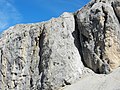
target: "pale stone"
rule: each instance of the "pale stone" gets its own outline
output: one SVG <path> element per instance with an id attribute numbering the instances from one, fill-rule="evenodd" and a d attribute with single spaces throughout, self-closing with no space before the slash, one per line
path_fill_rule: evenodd
<path id="1" fill-rule="evenodd" d="M 76 40 L 73 34 L 75 31 L 75 23 L 73 14 L 67 13 L 67 12 L 63 14 L 58 18 L 54 18 L 50 20 L 47 22 L 32 24 L 23 24 L 14 26 L 5 31 L 4 32 L 1 37 L 0 41 L 0 70 L 1 72 L 0 77 L 1 81 L 0 82 L 0 86 L 2 86 L 2 90 L 6 90 L 4 89 L 11 90 L 15 89 L 24 90 L 37 90 L 35 89 L 42 90 L 55 90 L 68 84 L 72 84 L 73 83 L 79 79 L 83 71 L 84 66 L 83 66 L 79 52 L 75 44 Z"/>
<path id="2" fill-rule="evenodd" d="M 64 12 L 61 16 L 57 18 L 53 18 L 46 22 L 37 23 L 33 24 L 19 24 L 15 26 L 9 28 L 8 30 L 4 31 L 0 37 L 0 90 L 57 90 L 61 89 L 70 90 L 110 90 L 119 89 L 120 85 L 119 78 L 119 74 L 120 69 L 118 68 L 120 65 L 120 24 L 120 0 L 93 0 L 81 9 L 74 13 L 70 13 Z M 101 73 L 99 75 L 95 73 Z"/>
<path id="3" fill-rule="evenodd" d="M 120 2 L 117 0 L 92 0 L 91 2 L 80 10 L 75 13 L 76 19 L 78 26 L 77 28 L 79 29 L 81 46 L 82 53 L 81 54 L 83 58 L 84 64 L 86 66 L 90 68 L 96 72 L 97 73 L 108 73 L 114 69 L 120 66 L 120 42 L 119 44 L 120 38 L 120 33 L 119 12 Z"/>

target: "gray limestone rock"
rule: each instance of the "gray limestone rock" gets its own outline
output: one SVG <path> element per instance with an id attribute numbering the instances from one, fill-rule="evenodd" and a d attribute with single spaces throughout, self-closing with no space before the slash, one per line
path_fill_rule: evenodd
<path id="1" fill-rule="evenodd" d="M 66 85 L 69 85 L 73 83 L 78 79 L 79 79 L 82 73 L 82 71 L 84 67 L 81 61 L 81 58 L 78 50 L 75 44 L 75 42 L 77 42 L 75 38 L 75 27 L 74 16 L 69 13 L 65 13 L 58 18 L 54 18 L 52 19 L 47 22 L 32 24 L 22 25 L 17 25 L 10 28 L 3 33 L 0 39 L 0 88 L 3 90 L 51 90 L 55 90 Z"/>
<path id="2" fill-rule="evenodd" d="M 73 15 L 68 13 L 64 13 L 61 17 L 57 19 L 53 19 L 48 22 L 44 25 L 44 29 L 40 37 L 40 57 L 41 57 L 39 67 L 41 69 L 39 73 L 41 73 L 43 77 L 42 84 L 42 88 L 46 90 L 51 90 L 55 89 L 55 90 L 59 87 L 64 87 L 65 85 L 69 85 L 74 82 L 79 78 L 82 73 L 83 68 L 83 64 L 82 64 L 80 55 L 76 46 L 75 45 L 75 39 L 73 36 L 73 32 L 75 32 L 75 26 L 74 19 Z"/>
<path id="3" fill-rule="evenodd" d="M 114 69 L 120 67 L 120 7 L 120 0 L 93 0 L 85 6 L 80 10 L 79 10 L 73 14 L 66 12 L 57 18 L 53 18 L 46 22 L 37 23 L 33 24 L 19 24 L 15 26 L 9 28 L 8 30 L 4 31 L 0 37 L 0 90 L 58 90 L 69 85 L 73 84 L 79 80 L 81 82 L 64 89 L 67 90 L 72 90 L 77 86 L 76 90 L 95 90 L 92 86 L 99 88 L 97 90 L 107 90 L 107 89 L 111 90 L 110 88 L 106 88 L 110 83 L 112 89 L 119 89 L 120 82 L 114 83 L 116 79 L 119 79 L 119 70 L 115 71 L 108 75 L 103 75 L 110 73 Z M 84 87 L 89 84 L 89 80 L 91 82 L 89 87 Z M 110 82 L 108 81 L 112 78 L 115 79 Z M 94 72 L 101 74 L 99 75 L 95 74 Z M 80 83 L 80 88 L 79 86 Z"/>
<path id="4" fill-rule="evenodd" d="M 75 13 L 77 24 L 78 25 L 77 27 L 79 31 L 79 34 L 81 46 L 81 56 L 83 57 L 83 61 L 84 65 L 90 68 L 96 72 L 97 73 L 109 73 L 112 69 L 117 68 L 120 64 L 120 42 L 119 44 L 120 38 L 120 22 L 119 24 L 120 16 L 119 12 L 120 4 L 119 6 L 120 2 L 119 0 L 92 0 L 92 1 L 80 10 Z"/>

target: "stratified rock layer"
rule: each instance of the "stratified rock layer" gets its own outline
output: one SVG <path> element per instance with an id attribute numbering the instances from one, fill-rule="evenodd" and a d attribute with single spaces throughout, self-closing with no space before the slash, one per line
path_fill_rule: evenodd
<path id="1" fill-rule="evenodd" d="M 75 45 L 76 39 L 72 36 L 75 35 L 75 29 L 74 16 L 69 13 L 65 13 L 56 19 L 51 19 L 50 21 L 41 23 L 24 25 L 17 25 L 4 32 L 0 40 L 0 88 L 3 90 L 33 90 L 37 90 L 35 89 L 42 90 L 55 90 L 66 85 L 69 85 L 79 79 L 80 75 L 82 74 L 83 66 L 79 52 L 76 46 Z"/>
<path id="2" fill-rule="evenodd" d="M 120 12 L 120 1 L 116 0 L 92 0 L 91 2 L 82 9 L 75 13 L 79 31 L 80 36 L 81 50 L 82 50 L 81 53 L 85 65 L 93 70 L 98 73 L 109 73 L 112 69 L 117 68 L 120 64 L 120 32 L 120 22 L 119 24 L 120 16 L 119 10 Z"/>

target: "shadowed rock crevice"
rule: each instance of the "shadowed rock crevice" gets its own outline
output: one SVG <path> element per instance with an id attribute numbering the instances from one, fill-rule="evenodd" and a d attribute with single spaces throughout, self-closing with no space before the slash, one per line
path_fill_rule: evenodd
<path id="1" fill-rule="evenodd" d="M 2 63 L 2 61 L 3 51 L 4 50 L 0 49 L 0 63 Z"/>
<path id="2" fill-rule="evenodd" d="M 45 35 L 44 30 L 45 30 L 43 26 L 42 34 L 41 32 L 40 36 L 38 36 L 39 40 L 39 60 L 40 58 L 39 62 L 38 67 L 40 79 L 40 80 L 37 82 L 41 84 L 39 85 L 37 85 L 37 89 L 39 90 L 43 90 L 43 83 L 45 76 L 44 75 L 44 71 L 43 60 L 42 56 L 43 52 L 43 45 L 45 36 L 44 33 Z"/>
<path id="3" fill-rule="evenodd" d="M 3 51 L 2 48 L 0 48 L 0 72 L 1 74 L 0 74 L 0 77 L 2 77 L 2 76 L 5 77 L 5 75 L 3 74 L 3 72 L 2 72 L 2 62 L 3 60 L 2 60 L 2 57 L 3 57 Z M 2 82 L 2 80 L 1 80 L 2 78 L 0 78 L 0 82 Z M 1 75 L 3 75 L 1 76 Z"/>
<path id="4" fill-rule="evenodd" d="M 4 78 L 5 76 L 1 70 L 0 71 L 1 74 Z"/>
<path id="5" fill-rule="evenodd" d="M 71 83 L 66 81 L 67 80 L 64 80 L 64 84 L 67 85 L 71 85 Z"/>
<path id="6" fill-rule="evenodd" d="M 44 29 L 38 38 L 39 38 L 39 56 L 40 58 L 38 67 L 39 73 L 40 76 L 41 72 L 43 72 L 44 69 L 42 63 L 42 54 L 43 50 L 42 52 L 43 45 L 44 35 Z"/>
<path id="7" fill-rule="evenodd" d="M 33 87 L 33 80 L 31 76 L 30 81 L 30 87 Z"/>
<path id="8" fill-rule="evenodd" d="M 80 58 L 81 56 L 81 61 L 83 62 L 84 66 L 88 67 L 87 66 L 86 63 L 84 61 L 83 55 L 83 51 L 82 48 L 83 50 L 82 45 L 80 41 L 83 41 L 80 39 L 82 39 L 80 35 L 79 36 L 80 30 L 79 32 L 77 20 L 76 13 L 74 13 L 75 25 L 75 30 L 72 34 L 74 38 L 74 43 L 79 52 Z"/>
<path id="9" fill-rule="evenodd" d="M 100 59 L 103 60 L 104 63 L 103 57 L 105 49 L 105 41 L 106 35 L 105 37 L 106 31 L 106 27 L 108 15 L 106 11 L 105 12 L 105 8 L 106 7 L 102 6 L 102 10 L 104 14 L 104 20 L 103 24 L 104 22 L 103 29 L 103 36 L 102 45 L 101 52 Z"/>

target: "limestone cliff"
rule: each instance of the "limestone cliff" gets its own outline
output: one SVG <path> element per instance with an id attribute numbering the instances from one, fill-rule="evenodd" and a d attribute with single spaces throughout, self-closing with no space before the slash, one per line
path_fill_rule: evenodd
<path id="1" fill-rule="evenodd" d="M 21 25 L 17 25 L 13 27 L 10 28 L 2 34 L 0 46 L 0 52 L 1 50 L 0 56 L 1 76 L 0 74 L 1 81 L 0 85 L 3 90 L 8 89 L 26 90 L 30 89 L 32 90 L 36 89 L 41 90 L 50 90 L 57 89 L 66 85 L 66 84 L 70 84 L 76 81 L 80 76 L 84 67 L 81 61 L 81 58 L 78 50 L 74 44 L 75 40 L 74 33 L 75 35 L 75 24 L 73 15 L 68 13 L 64 13 L 64 14 L 59 17 L 60 18 L 54 19 L 54 18 L 47 22 L 39 23 L 35 24 Z"/>
<path id="2" fill-rule="evenodd" d="M 112 71 L 120 66 L 120 26 L 120 0 L 93 0 L 85 6 L 80 10 L 74 13 L 70 13 L 64 12 L 61 16 L 57 18 L 53 18 L 46 22 L 37 23 L 33 24 L 21 24 L 11 27 L 7 30 L 3 32 L 0 38 L 0 90 L 58 90 L 62 88 L 66 87 L 66 85 L 71 85 L 79 80 L 80 83 L 89 81 L 90 79 L 81 80 L 87 77 L 90 75 L 92 75 L 93 79 L 96 77 L 96 73 L 105 74 L 112 73 Z M 113 73 L 107 76 L 114 77 L 119 79 L 117 75 Z M 117 81 L 114 86 L 117 90 L 120 85 Z M 97 77 L 101 77 L 106 78 L 103 74 Z M 104 82 L 94 84 L 100 85 Z M 94 90 L 96 89 L 89 88 L 89 90 Z M 83 88 L 77 90 L 84 90 L 84 86 Z M 107 83 L 109 80 L 104 79 Z M 119 73 L 119 70 L 115 71 Z M 100 88 L 95 90 L 101 90 Z"/>
<path id="3" fill-rule="evenodd" d="M 120 66 L 120 32 L 120 12 L 119 14 L 120 8 L 120 1 L 118 0 L 92 0 L 91 2 L 82 9 L 76 12 L 75 17 L 76 15 L 76 19 L 78 26 L 80 39 L 81 47 L 81 54 L 85 65 L 93 70 L 98 73 L 110 73 L 108 72 Z"/>

